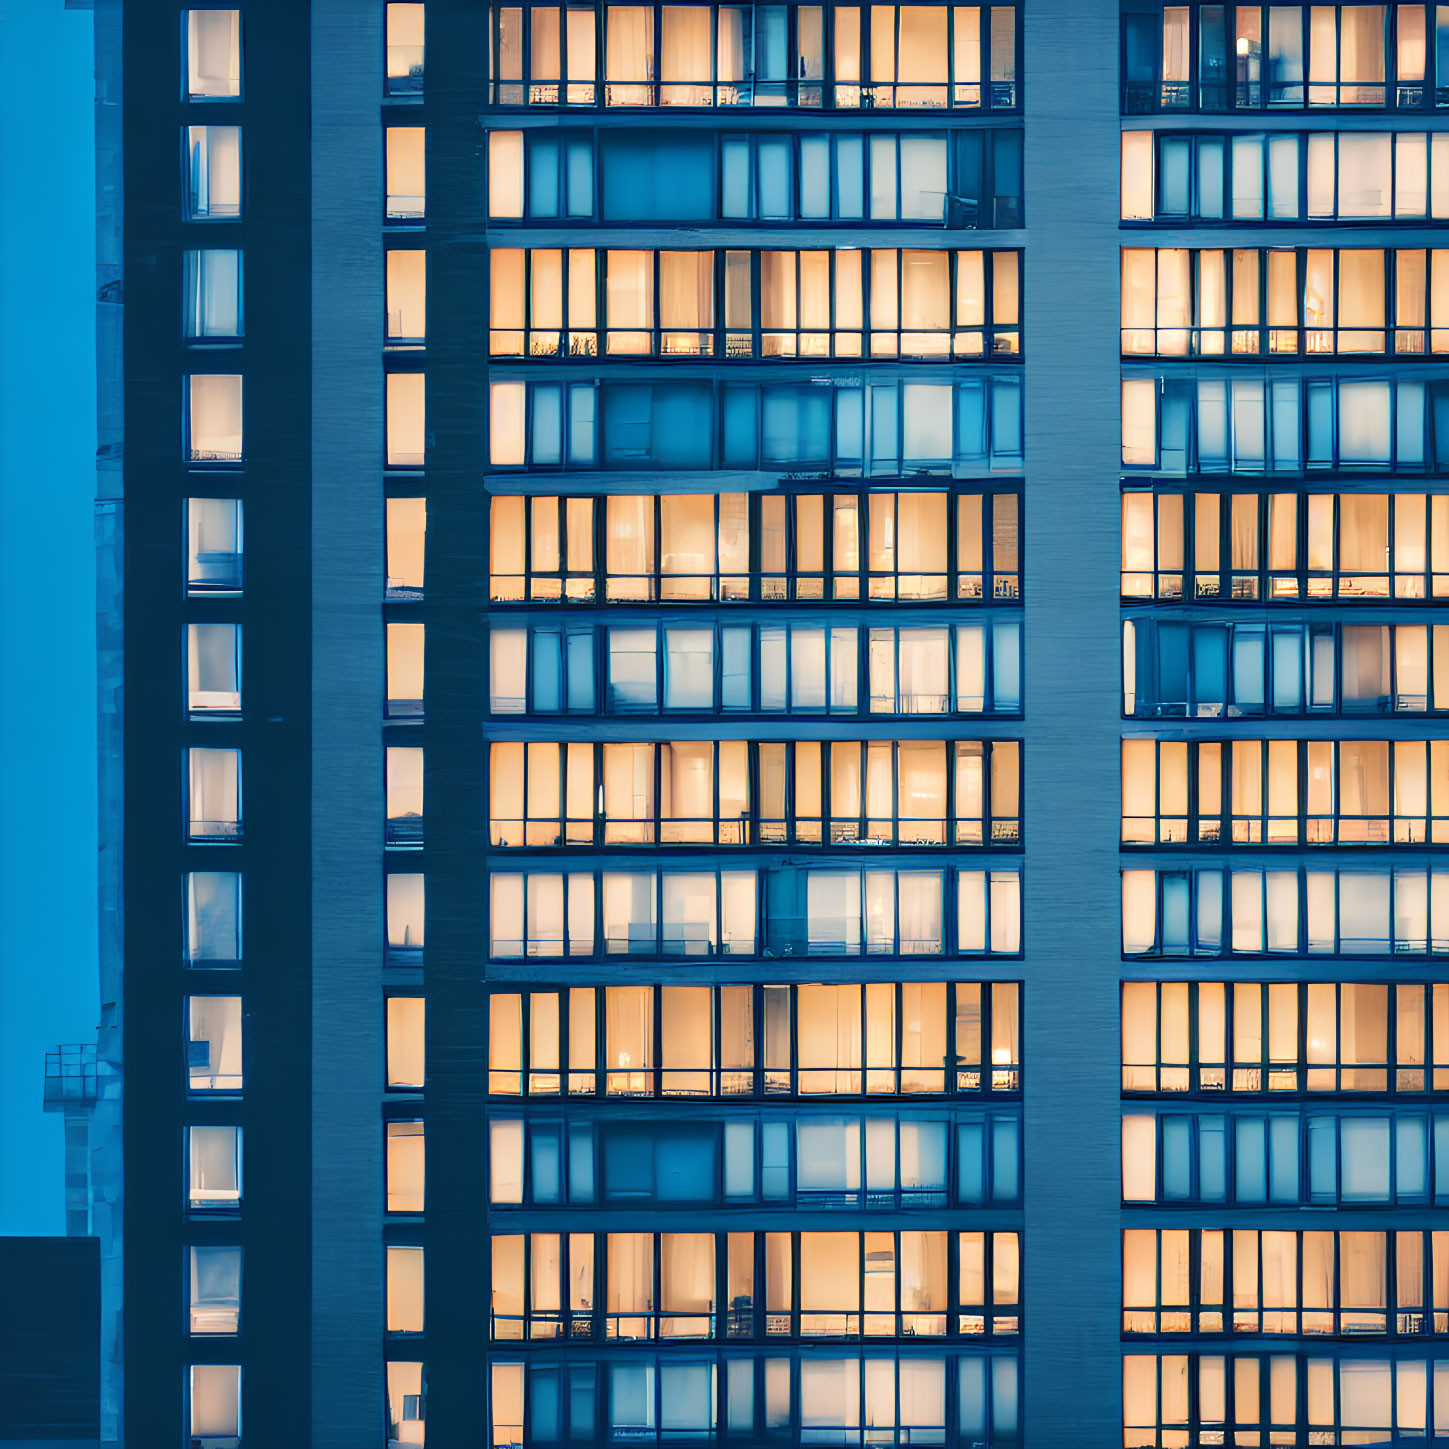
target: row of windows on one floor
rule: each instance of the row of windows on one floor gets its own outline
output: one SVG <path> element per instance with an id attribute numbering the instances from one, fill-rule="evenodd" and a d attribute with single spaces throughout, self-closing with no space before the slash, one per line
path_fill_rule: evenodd
<path id="1" fill-rule="evenodd" d="M 561 1156 L 560 1123 L 495 1117 L 490 1121 L 489 1202 L 499 1208 L 526 1206 L 535 1214 L 545 1207 L 632 1209 L 633 1213 L 667 1211 L 671 1219 L 703 1207 L 861 1207 L 859 1123 L 844 1122 L 793 1137 L 789 1122 L 738 1121 L 667 1126 L 656 1137 L 644 1125 L 592 1134 L 588 1123 L 569 1125 L 566 1156 Z M 996 1113 L 990 1119 L 957 1123 L 953 1154 L 948 1157 L 946 1122 L 902 1124 L 898 1149 L 890 1122 L 888 1139 L 877 1131 L 871 1148 L 866 1196 L 872 1209 L 1017 1206 L 1021 1195 L 1020 1120 Z M 191 1213 L 236 1215 L 241 1208 L 240 1127 L 191 1127 Z M 427 1145 L 424 1119 L 396 1117 L 383 1123 L 386 1213 L 413 1217 L 427 1212 Z M 225 1148 L 228 1192 L 206 1196 L 201 1168 Z M 816 1330 L 782 1324 L 778 1333 L 861 1332 L 859 1324 Z M 590 1218 L 573 1216 L 564 1221 L 586 1228 Z M 858 1245 L 860 1235 L 853 1233 L 836 1235 Z M 698 1177 L 683 1171 L 687 1163 L 698 1167 Z"/>
<path id="2" fill-rule="evenodd" d="M 1013 356 L 1020 352 L 1020 253 L 902 249 L 658 251 L 494 247 L 490 252 L 489 353 L 495 357 L 585 359 L 603 355 L 737 360 L 757 358 L 956 358 Z"/>
<path id="3" fill-rule="evenodd" d="M 579 1352 L 555 1356 L 542 1347 L 521 1360 L 496 1352 L 490 1355 L 490 1443 L 493 1449 L 523 1449 L 569 1443 L 678 1445 L 722 1442 L 852 1446 L 942 1446 L 946 1449 L 1020 1449 L 1019 1361 L 1015 1352 L 969 1353 L 812 1351 L 808 1356 L 678 1353 L 656 1357 L 638 1352 L 602 1361 Z"/>
<path id="4" fill-rule="evenodd" d="M 490 651 L 490 706 L 493 714 L 645 714 L 663 712 L 860 715 L 1018 714 L 1021 709 L 1021 623 L 1017 617 L 947 627 L 941 623 L 863 630 L 800 624 L 669 628 L 626 626 L 564 626 L 493 630 Z M 186 625 L 186 709 L 193 718 L 233 718 L 243 713 L 242 625 L 227 622 Z M 417 723 L 426 708 L 426 625 L 394 622 L 386 626 L 387 669 L 385 719 Z"/>
<path id="5" fill-rule="evenodd" d="M 1200 624 L 1136 617 L 1123 622 L 1124 717 L 1147 719 L 1173 718 L 1232 719 L 1266 715 L 1432 713 L 1449 712 L 1449 627 L 1412 624 Z"/>
<path id="6" fill-rule="evenodd" d="M 490 597 L 493 602 L 739 602 L 1015 600 L 1020 596 L 1020 496 L 1013 487 L 983 490 L 800 494 L 531 495 L 494 496 L 490 506 Z M 242 592 L 244 503 L 238 499 L 195 498 L 186 500 L 188 594 L 228 595 Z M 386 598 L 399 601 L 425 597 L 427 499 L 398 496 L 386 500 Z"/>
<path id="7" fill-rule="evenodd" d="M 1015 228 L 1023 224 L 1020 130 L 869 134 L 854 132 L 805 135 L 598 132 L 529 135 L 516 131 L 492 131 L 488 152 L 488 214 L 491 221 L 706 222 L 908 223 L 956 229 Z M 239 126 L 193 125 L 186 127 L 185 218 L 218 225 L 243 218 L 246 196 L 242 133 Z M 396 227 L 419 228 L 427 216 L 424 128 L 391 126 L 385 132 L 385 220 Z M 393 298 L 422 317 L 422 272 L 393 274 L 389 267 L 389 331 L 393 333 Z M 397 330 L 398 338 L 418 339 L 423 329 L 408 325 Z M 391 252 L 391 256 L 422 256 L 421 252 Z"/>
<path id="8" fill-rule="evenodd" d="M 1123 1203 L 1191 1207 L 1216 1204 L 1244 1207 L 1314 1206 L 1377 1209 L 1390 1205 L 1407 1206 L 1449 1203 L 1449 1114 L 1399 1111 L 1334 1114 L 1292 1109 L 1265 1113 L 1124 1113 L 1122 1124 Z"/>
<path id="9" fill-rule="evenodd" d="M 1335 469 L 1416 473 L 1449 471 L 1449 379 L 1432 376 L 1353 377 L 1204 374 L 1143 375 L 1133 368 L 1122 382 L 1122 460 L 1124 469 L 1179 474 L 1212 473 L 1301 473 Z"/>
<path id="10" fill-rule="evenodd" d="M 857 376 L 835 383 L 730 384 L 708 381 L 539 384 L 516 381 L 490 384 L 490 467 L 605 471 L 741 469 L 819 477 L 983 476 L 1023 471 L 1021 377 L 993 374 L 960 380 L 874 381 L 863 387 Z M 183 455 L 189 464 L 234 466 L 243 460 L 243 378 L 237 374 L 210 373 L 187 376 Z M 389 468 L 422 468 L 428 449 L 424 373 L 392 372 L 386 375 L 385 461 Z"/>
<path id="11" fill-rule="evenodd" d="M 500 106 L 711 107 L 752 106 L 849 109 L 1014 109 L 1018 103 L 1018 11 L 1016 5 L 668 5 L 606 4 L 566 6 L 547 5 L 499 6 L 489 9 L 491 71 L 487 103 Z"/>
<path id="12" fill-rule="evenodd" d="M 676 1215 L 758 1203 L 769 1207 L 897 1213 L 908 1209 L 1010 1207 L 1021 1197 L 1021 1121 L 1015 1114 L 886 1118 L 878 1114 L 820 1117 L 805 1115 L 757 1120 L 735 1113 L 722 1122 L 696 1112 L 650 1122 L 635 1105 L 627 1119 L 559 1122 L 536 1116 L 521 1119 L 489 1114 L 489 1205 L 495 1212 L 510 1209 L 618 1207 Z"/>
<path id="13" fill-rule="evenodd" d="M 1396 221 L 1417 224 L 1449 218 L 1449 133 L 1416 131 L 1281 131 L 1259 132 L 1123 131 L 1121 217 L 1125 221 L 1273 222 Z"/>
<path id="14" fill-rule="evenodd" d="M 828 382 L 743 384 L 705 381 L 583 381 L 565 385 L 519 380 L 490 383 L 489 466 L 498 469 L 614 471 L 740 469 L 807 476 L 890 477 L 933 475 L 968 477 L 1023 471 L 1022 390 L 1018 374 L 998 373 L 952 378 L 929 375 L 918 381 L 877 380 L 863 384 L 857 374 Z M 421 409 L 421 375 L 392 373 L 388 389 L 401 386 L 397 406 Z M 404 447 L 389 456 L 391 466 L 420 466 L 424 458 Z"/>
<path id="15" fill-rule="evenodd" d="M 489 996 L 488 1091 L 501 1097 L 682 1096 L 711 1098 L 1010 1093 L 1021 1087 L 1021 990 L 1018 982 L 953 982 L 776 985 L 552 987 L 493 991 Z"/>
<path id="16" fill-rule="evenodd" d="M 1296 868 L 1285 863 L 1283 868 L 1201 866 L 1179 870 L 1129 868 L 1122 872 L 1123 956 L 1389 956 L 1419 960 L 1449 952 L 1449 871 L 1419 868 Z"/>
<path id="17" fill-rule="evenodd" d="M 1123 115 L 1180 110 L 1210 111 L 1339 108 L 1416 110 L 1449 104 L 1449 30 L 1442 6 L 1424 3 L 1241 5 L 1160 0 L 1129 0 L 1123 6 Z"/>
<path id="18" fill-rule="evenodd" d="M 601 496 L 495 495 L 490 502 L 490 600 L 496 602 L 810 602 L 1015 601 L 1020 595 L 1020 495 L 1014 488 L 894 492 L 619 494 Z M 400 533 L 406 499 L 389 499 L 390 543 L 395 513 Z"/>
<path id="19" fill-rule="evenodd" d="M 1232 1353 L 1126 1354 L 1123 1365 L 1124 1449 L 1185 1449 L 1189 1446 L 1252 1442 L 1337 1445 L 1438 1444 L 1449 1439 L 1449 1358 L 1428 1359 L 1403 1352 L 1390 1356 L 1380 1352 L 1325 1349 L 1295 1353 Z"/>
<path id="20" fill-rule="evenodd" d="M 1321 1337 L 1416 1337 L 1449 1333 L 1449 1233 L 1381 1230 L 1307 1231 L 1242 1229 L 1128 1229 L 1122 1233 L 1122 1335 L 1283 1335 Z"/>
<path id="21" fill-rule="evenodd" d="M 495 846 L 666 845 L 1017 845 L 1020 841 L 1020 744 L 1011 740 L 930 740 L 768 743 L 698 742 L 593 745 L 589 743 L 494 743 L 490 750 L 490 840 Z M 190 842 L 235 843 L 242 839 L 241 750 L 196 748 L 187 750 L 185 821 Z M 423 749 L 395 746 L 387 750 L 387 841 L 399 845 L 421 845 L 423 836 Z"/>
<path id="22" fill-rule="evenodd" d="M 1449 986 L 1443 983 L 1323 982 L 1124 982 L 1121 1001 L 1122 1092 L 1237 1094 L 1319 1092 L 1416 1094 L 1449 1091 Z"/>
<path id="23" fill-rule="evenodd" d="M 208 9 L 183 10 L 183 96 L 191 102 L 239 100 L 243 95 L 242 80 L 243 33 L 239 9 Z M 424 61 L 424 3 L 388 3 L 385 7 L 386 44 L 385 91 L 389 96 L 421 92 Z"/>
<path id="24" fill-rule="evenodd" d="M 958 981 L 854 984 L 562 987 L 495 991 L 489 998 L 488 1092 L 496 1097 L 533 1099 L 680 1096 L 711 1099 L 1010 1094 L 1019 1091 L 1021 1066 L 1020 983 Z M 207 1042 L 206 1062 L 198 1045 L 189 1072 L 190 1091 L 237 1091 L 241 1087 L 240 998 L 192 997 L 190 1042 Z M 419 1092 L 426 1086 L 425 997 L 393 993 L 386 1000 L 386 1087 L 389 1092 Z M 900 1129 L 913 1139 L 912 1160 L 924 1160 L 923 1133 L 941 1155 L 946 1149 L 935 1128 L 918 1124 Z M 860 1118 L 831 1118 L 855 1145 L 844 1154 L 858 1156 Z M 866 1126 L 868 1151 L 880 1151 L 895 1127 Z M 984 1141 L 978 1117 L 960 1145 L 969 1158 Z M 788 1145 L 772 1151 L 772 1160 L 788 1162 Z M 620 1172 L 616 1186 L 625 1194 L 630 1173 Z M 718 1141 L 718 1125 L 700 1129 Z"/>
<path id="25" fill-rule="evenodd" d="M 811 1338 L 1013 1337 L 1021 1332 L 1020 1235 L 1015 1232 L 955 1232 L 912 1228 L 901 1232 L 578 1232 L 492 1236 L 490 1334 L 495 1341 Z"/>
<path id="26" fill-rule="evenodd" d="M 708 1121 L 644 1123 L 599 1123 L 491 1118 L 489 1133 L 489 1202 L 493 1208 L 619 1208 L 678 1213 L 753 1205 L 892 1212 L 918 1208 L 1012 1207 L 1021 1197 L 1021 1122 L 1014 1115 L 994 1114 L 987 1118 L 895 1121 L 885 1118 Z M 187 1128 L 187 1211 L 193 1218 L 238 1217 L 244 1208 L 243 1128 L 209 1123 Z M 391 1118 L 383 1124 L 385 1206 L 388 1214 L 417 1215 L 427 1212 L 427 1139 L 423 1118 Z"/>
<path id="27" fill-rule="evenodd" d="M 208 1244 L 188 1246 L 185 1252 L 188 1309 L 187 1332 L 193 1338 L 236 1338 L 243 1330 L 244 1249 L 240 1245 Z M 389 1244 L 384 1249 L 385 1328 L 390 1335 L 425 1332 L 425 1249 L 419 1245 Z"/>
<path id="28" fill-rule="evenodd" d="M 543 958 L 752 956 L 761 951 L 767 957 L 1016 955 L 1020 952 L 1021 871 L 1014 865 L 989 871 L 960 868 L 807 869 L 642 871 L 638 870 L 494 872 L 490 879 L 490 956 L 497 960 Z M 243 878 L 240 872 L 194 871 L 184 876 L 183 959 L 192 966 L 228 966 L 243 960 Z M 396 870 L 385 876 L 384 959 L 395 966 L 421 966 L 425 944 L 425 876 Z"/>
<path id="29" fill-rule="evenodd" d="M 804 621 L 792 624 L 602 626 L 550 623 L 490 630 L 490 704 L 493 715 L 641 715 L 678 712 L 848 717 L 1009 714 L 1020 712 L 1020 620 L 1009 618 L 951 626 L 942 623 L 864 629 Z"/>
<path id="30" fill-rule="evenodd" d="M 1124 248 L 1121 254 L 1121 348 L 1124 356 L 1296 356 L 1393 354 L 1399 358 L 1449 352 L 1449 249 L 1242 248 L 1238 249 Z"/>
<path id="31" fill-rule="evenodd" d="M 493 960 L 541 957 L 763 955 L 767 957 L 1013 955 L 1020 953 L 1021 873 L 1015 866 L 987 871 L 961 868 L 819 870 L 791 867 L 751 871 L 570 871 L 490 872 L 490 951 Z M 389 949 L 395 956 L 410 925 L 420 942 L 422 875 L 389 874 Z"/>
<path id="32" fill-rule="evenodd" d="M 802 134 L 676 132 L 647 129 L 545 132 L 489 130 L 487 208 L 489 221 L 634 223 L 900 222 L 961 230 L 1023 226 L 1021 132 L 1017 129 L 887 132 L 834 131 Z M 426 134 L 423 127 L 389 126 L 385 132 L 385 221 L 391 228 L 413 232 L 427 223 Z M 229 161 L 240 144 L 238 128 L 191 127 L 190 216 L 203 221 L 240 215 L 241 173 L 229 171 L 212 192 L 203 157 L 224 147 Z"/>
<path id="33" fill-rule="evenodd" d="M 538 1233 L 492 1236 L 490 1336 L 497 1341 L 740 1339 L 767 1337 L 1012 1337 L 1020 1332 L 1020 1234 L 1013 1232 L 913 1231 L 897 1233 Z M 234 1335 L 241 1330 L 241 1248 L 191 1247 L 191 1335 Z M 426 1332 L 424 1248 L 390 1244 L 385 1250 L 386 1331 L 393 1335 Z"/>
<path id="34" fill-rule="evenodd" d="M 811 1354 L 805 1358 L 735 1351 L 722 1355 L 632 1353 L 602 1361 L 575 1352 L 559 1357 L 542 1348 L 520 1361 L 490 1356 L 489 1434 L 491 1449 L 526 1449 L 585 1441 L 606 1444 L 697 1444 L 717 1441 L 852 1445 L 940 1445 L 953 1449 L 1017 1449 L 1020 1444 L 1017 1353 L 884 1352 Z M 244 1371 L 240 1365 L 204 1364 L 185 1369 L 186 1420 L 192 1449 L 236 1449 L 240 1442 Z M 424 1443 L 426 1421 L 425 1364 L 391 1359 L 385 1364 L 387 1391 L 385 1439 L 388 1449 Z"/>
<path id="35" fill-rule="evenodd" d="M 490 130 L 488 148 L 488 213 L 490 221 L 707 222 L 906 222 L 960 229 L 1021 227 L 1024 221 L 1022 191 L 1022 131 L 1018 128 L 801 133 L 674 131 L 652 128 L 553 131 Z"/>
<path id="36" fill-rule="evenodd" d="M 1015 741 L 810 741 L 773 743 L 740 740 L 627 743 L 494 742 L 490 748 L 488 772 L 489 842 L 494 848 L 652 844 L 888 846 L 1020 846 L 1020 744 Z M 1445 742 L 1445 770 L 1449 773 L 1449 742 Z"/>
<path id="37" fill-rule="evenodd" d="M 1149 599 L 1221 603 L 1300 601 L 1413 601 L 1449 596 L 1449 493 L 1322 492 L 1131 489 L 1122 498 L 1121 590 L 1124 600 Z"/>
<path id="38" fill-rule="evenodd" d="M 1164 740 L 1133 738 L 1121 742 L 1121 843 L 1131 845 L 1293 846 L 1434 845 L 1449 843 L 1449 740 Z"/>
<path id="39" fill-rule="evenodd" d="M 804 844 L 866 842 L 872 838 L 858 829 L 850 835 L 845 811 L 836 812 L 835 800 L 853 787 L 832 768 L 825 790 L 830 800 L 830 829 L 822 829 L 820 770 L 835 746 L 802 742 L 758 745 L 754 786 L 760 805 L 753 811 L 743 801 L 738 818 L 725 810 L 725 794 L 705 812 L 721 826 L 708 834 L 719 844 L 779 843 L 788 837 Z M 1019 803 L 1008 792 L 1019 789 L 1019 766 L 994 762 L 987 768 L 990 742 L 956 742 L 955 765 L 950 786 L 956 801 L 948 817 L 955 823 L 951 836 L 956 844 L 1011 844 L 1020 839 Z M 188 753 L 185 806 L 186 838 L 192 842 L 235 843 L 243 838 L 240 750 L 191 749 Z M 558 828 L 552 833 L 544 831 L 543 795 L 529 790 L 525 804 L 520 776 L 512 788 L 519 812 L 496 817 L 526 823 L 521 840 L 511 831 L 496 843 L 551 844 L 633 843 L 632 832 L 611 828 L 622 820 L 638 818 L 634 803 L 615 813 L 611 826 L 607 802 L 586 802 L 570 783 L 568 812 L 552 809 Z M 421 847 L 424 839 L 424 749 L 413 746 L 386 747 L 384 841 L 390 847 Z M 685 818 L 678 802 L 653 811 L 649 818 L 658 840 L 688 840 L 675 823 Z M 572 761 L 577 749 L 557 745 L 528 745 L 529 759 L 558 773 L 564 748 Z M 911 817 L 905 796 L 889 813 L 903 823 L 913 818 L 939 820 L 941 828 L 929 832 L 943 835 L 947 813 L 936 814 L 934 798 L 927 816 Z M 890 783 L 874 775 L 876 796 L 865 800 L 867 816 L 875 820 L 874 804 Z M 905 763 L 894 766 L 897 776 L 914 758 L 913 743 L 907 743 Z M 801 812 L 801 799 L 817 806 L 814 816 Z M 944 809 L 944 788 L 931 787 Z M 922 832 L 918 843 L 947 843 L 945 839 L 933 842 Z M 651 787 L 663 798 L 663 780 Z M 909 781 L 895 787 L 904 792 Z M 550 786 L 557 794 L 559 781 Z"/>

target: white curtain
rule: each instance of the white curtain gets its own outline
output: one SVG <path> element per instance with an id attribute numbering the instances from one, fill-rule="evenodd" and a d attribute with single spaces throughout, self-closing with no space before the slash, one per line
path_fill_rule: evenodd
<path id="1" fill-rule="evenodd" d="M 193 1126 L 190 1130 L 190 1196 L 194 1205 L 235 1203 L 240 1195 L 241 1129 L 236 1127 L 209 1127 Z"/>
<path id="2" fill-rule="evenodd" d="M 241 335 L 241 253 L 234 250 L 209 249 L 188 252 L 186 256 L 187 330 L 189 336 L 200 338 L 222 337 L 229 338 Z"/>
<path id="3" fill-rule="evenodd" d="M 692 6 L 665 6 L 662 13 L 661 104 L 712 105 L 711 7 Z"/>
<path id="4" fill-rule="evenodd" d="M 191 190 L 193 215 L 200 219 L 234 218 L 240 215 L 241 191 L 240 164 L 241 134 L 239 126 L 191 126 L 189 130 L 189 145 L 191 153 Z"/>
<path id="5" fill-rule="evenodd" d="M 607 84 L 607 103 L 613 105 L 652 105 L 652 83 L 654 76 L 653 8 L 648 6 L 608 5 L 607 10 L 605 71 Z"/>
<path id="6" fill-rule="evenodd" d="M 232 97 L 240 95 L 239 11 L 196 9 L 188 11 L 188 95 L 195 97 Z M 394 6 L 399 10 L 416 9 L 421 10 L 421 6 Z"/>

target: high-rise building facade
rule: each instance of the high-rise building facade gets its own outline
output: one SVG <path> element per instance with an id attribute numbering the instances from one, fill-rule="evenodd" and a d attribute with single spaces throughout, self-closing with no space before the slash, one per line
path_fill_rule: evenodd
<path id="1" fill-rule="evenodd" d="M 1441 1210 L 1449 1190 L 1449 1118 L 1434 1107 L 1449 1087 L 1449 875 L 1440 863 L 1449 790 L 1449 635 L 1438 606 L 1449 592 L 1449 500 L 1440 481 L 1449 458 L 1448 252 L 1437 246 L 1449 207 L 1449 7 L 1416 5 L 1128 6 L 1123 14 L 1121 355 L 1122 359 L 1123 1339 L 1125 1444 L 1410 1444 L 1449 1438 L 1449 1240 Z"/>
<path id="2" fill-rule="evenodd" d="M 244 0 L 230 9 L 124 5 L 115 18 L 122 122 L 124 345 L 108 368 L 125 489 L 102 558 L 122 578 L 124 818 L 125 1433 L 149 1446 L 937 1445 L 950 1449 L 1428 1443 L 1448 1439 L 1449 1240 L 1434 1211 L 1449 1195 L 1448 945 L 1449 631 L 1433 606 L 1449 588 L 1449 368 L 1449 250 L 1434 245 L 1449 199 L 1449 7 L 1110 3 L 785 5 Z"/>

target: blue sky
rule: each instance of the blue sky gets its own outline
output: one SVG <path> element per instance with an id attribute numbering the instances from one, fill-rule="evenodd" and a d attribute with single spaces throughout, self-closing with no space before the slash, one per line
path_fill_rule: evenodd
<path id="1" fill-rule="evenodd" d="M 0 196 L 11 219 L 0 231 L 0 274 L 6 281 L 0 328 L 0 821 L 0 1101 L 0 1234 L 63 1233 L 62 1119 L 41 1109 L 44 1051 L 57 1043 L 92 1040 L 98 1011 L 97 957 L 93 508 L 95 431 L 94 336 L 94 191 L 92 15 L 54 0 L 0 0 Z"/>

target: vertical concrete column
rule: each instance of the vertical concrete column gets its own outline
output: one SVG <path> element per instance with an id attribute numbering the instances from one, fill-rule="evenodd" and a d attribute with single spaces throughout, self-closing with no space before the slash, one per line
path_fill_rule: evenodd
<path id="1" fill-rule="evenodd" d="M 1028 836 L 1025 888 L 1025 1355 L 1023 1396 L 1026 1444 L 1034 1449 L 1120 1444 L 1118 979 L 1119 975 L 1118 811 L 1119 781 L 1118 505 L 1119 415 L 1117 198 L 1119 161 L 1117 0 L 1028 0 L 1024 6 L 1026 487 L 1025 494 L 1025 804 Z"/>
<path id="2" fill-rule="evenodd" d="M 349 1449 L 380 1442 L 383 1434 L 382 1153 L 380 1100 L 383 1081 L 382 904 L 383 504 L 383 383 L 380 353 L 384 304 L 382 139 L 379 112 L 383 71 L 385 6 L 359 6 L 351 0 L 312 0 L 312 366 L 312 830 L 312 1247 L 311 1426 L 298 1434 L 314 1449 Z"/>

